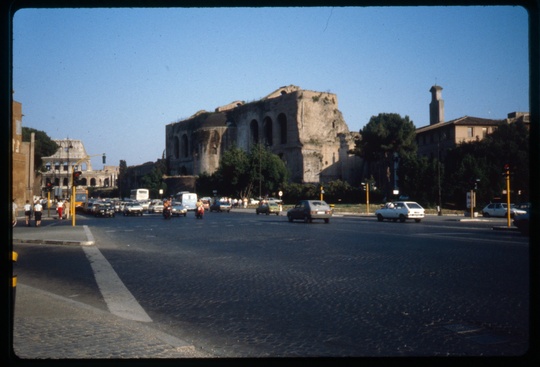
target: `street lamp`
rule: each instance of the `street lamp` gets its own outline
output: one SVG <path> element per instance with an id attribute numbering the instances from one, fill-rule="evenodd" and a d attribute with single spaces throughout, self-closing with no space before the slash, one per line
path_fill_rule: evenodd
<path id="1" fill-rule="evenodd" d="M 441 159 L 440 148 L 441 140 L 445 140 L 446 136 L 443 132 L 443 134 L 439 134 L 438 138 L 437 147 L 438 156 L 437 161 L 438 186 L 438 216 L 442 216 L 442 197 L 441 176 Z"/>

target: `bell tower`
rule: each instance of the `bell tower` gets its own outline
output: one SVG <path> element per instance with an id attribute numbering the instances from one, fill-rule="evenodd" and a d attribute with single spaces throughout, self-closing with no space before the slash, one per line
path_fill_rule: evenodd
<path id="1" fill-rule="evenodd" d="M 444 122 L 444 100 L 441 99 L 442 93 L 442 87 L 435 85 L 431 87 L 430 91 L 432 95 L 432 100 L 429 106 L 430 118 L 430 125 L 439 123 Z"/>

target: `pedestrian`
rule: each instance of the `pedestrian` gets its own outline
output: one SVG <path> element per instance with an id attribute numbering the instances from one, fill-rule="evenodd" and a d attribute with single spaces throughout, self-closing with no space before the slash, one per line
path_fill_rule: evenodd
<path id="1" fill-rule="evenodd" d="M 59 221 L 63 219 L 63 205 L 64 205 L 62 200 L 59 200 L 57 203 L 57 209 Z"/>
<path id="2" fill-rule="evenodd" d="M 17 217 L 18 205 L 16 204 L 16 200 L 15 197 L 12 201 L 12 225 L 15 226 L 17 222 Z"/>
<path id="3" fill-rule="evenodd" d="M 25 216 L 26 226 L 30 227 L 30 220 L 32 216 L 32 207 L 28 200 L 26 200 L 26 202 L 24 206 L 24 212 Z"/>
<path id="4" fill-rule="evenodd" d="M 40 202 L 40 200 L 38 200 L 34 206 L 35 225 L 37 227 L 41 227 L 42 211 L 43 208 Z"/>

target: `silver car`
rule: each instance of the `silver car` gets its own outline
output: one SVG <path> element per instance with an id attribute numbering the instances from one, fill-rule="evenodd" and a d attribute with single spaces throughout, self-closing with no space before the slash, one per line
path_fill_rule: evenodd
<path id="1" fill-rule="evenodd" d="M 325 223 L 329 223 L 330 219 L 332 216 L 332 211 L 329 205 L 325 201 L 319 200 L 303 200 L 298 202 L 295 206 L 287 211 L 287 217 L 290 222 L 297 219 L 302 220 L 307 223 L 311 223 L 315 219 L 322 219 Z"/>
<path id="2" fill-rule="evenodd" d="M 483 208 L 482 213 L 484 217 L 506 217 L 508 212 L 506 203 L 491 203 Z M 510 204 L 510 215 L 513 219 L 517 215 L 522 215 L 527 213 L 525 210 L 517 209 L 514 204 Z"/>

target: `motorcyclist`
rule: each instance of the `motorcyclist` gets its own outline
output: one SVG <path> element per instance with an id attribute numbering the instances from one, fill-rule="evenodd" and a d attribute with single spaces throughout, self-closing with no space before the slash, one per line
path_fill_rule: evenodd
<path id="1" fill-rule="evenodd" d="M 200 200 L 199 199 L 196 203 L 196 216 L 202 218 L 202 217 L 204 213 L 204 206 L 202 201 Z"/>
<path id="2" fill-rule="evenodd" d="M 172 208 L 170 199 L 165 199 L 163 203 L 163 214 L 165 218 L 169 217 Z"/>

